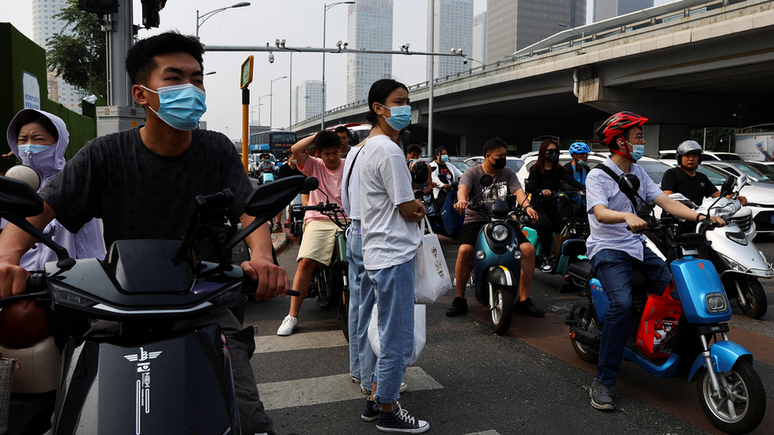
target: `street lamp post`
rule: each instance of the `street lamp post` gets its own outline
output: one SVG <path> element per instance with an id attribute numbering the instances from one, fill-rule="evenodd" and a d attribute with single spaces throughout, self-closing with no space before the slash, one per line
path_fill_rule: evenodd
<path id="1" fill-rule="evenodd" d="M 326 99 L 325 65 L 325 52 L 323 52 L 322 63 L 322 102 L 321 125 L 321 130 L 325 130 L 325 121 Z M 338 5 L 343 4 L 355 4 L 355 1 L 343 1 L 330 4 L 324 4 L 324 15 L 323 38 L 323 42 L 322 46 L 325 48 L 326 31 L 327 21 L 327 11 L 332 8 Z"/>
<path id="2" fill-rule="evenodd" d="M 255 104 L 251 106 L 251 110 L 252 120 L 251 120 L 254 124 L 254 115 L 255 109 L 257 106 L 259 115 L 258 122 L 259 124 L 257 125 L 260 125 L 260 106 L 262 105 L 259 101 L 259 104 Z"/>
<path id="3" fill-rule="evenodd" d="M 273 83 L 276 81 L 283 79 L 288 78 L 288 76 L 284 76 L 282 77 L 276 78 L 271 80 L 270 83 L 270 94 L 269 92 L 270 101 L 269 106 L 270 104 L 270 114 L 269 131 L 273 130 L 272 129 L 273 121 Z"/>
<path id="4" fill-rule="evenodd" d="M 199 41 L 199 28 L 205 21 L 211 17 L 216 14 L 232 8 L 238 8 L 243 7 L 250 6 L 251 2 L 240 2 L 230 6 L 217 9 L 213 10 L 199 16 L 199 10 L 196 11 L 196 37 Z"/>

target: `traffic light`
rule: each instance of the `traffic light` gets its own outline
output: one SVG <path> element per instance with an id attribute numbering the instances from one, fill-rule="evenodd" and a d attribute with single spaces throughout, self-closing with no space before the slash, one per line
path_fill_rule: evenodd
<path id="1" fill-rule="evenodd" d="M 83 11 L 100 14 L 107 14 L 114 13 L 118 12 L 119 0 L 79 0 L 78 8 Z"/>
<path id="2" fill-rule="evenodd" d="M 165 5 L 167 0 L 141 0 L 142 6 L 142 21 L 143 25 L 146 29 L 150 29 L 152 27 L 159 27 L 160 21 L 159 12 Z"/>

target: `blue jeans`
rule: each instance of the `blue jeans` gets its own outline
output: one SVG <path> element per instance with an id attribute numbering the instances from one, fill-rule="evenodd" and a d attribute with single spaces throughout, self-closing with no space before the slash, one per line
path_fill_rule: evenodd
<path id="1" fill-rule="evenodd" d="M 632 305 L 631 282 L 632 268 L 637 265 L 651 281 L 651 289 L 653 294 L 662 294 L 671 281 L 671 275 L 665 262 L 649 249 L 645 248 L 643 261 L 641 262 L 622 251 L 607 249 L 601 250 L 592 257 L 591 264 L 596 276 L 600 281 L 609 301 L 609 306 L 602 332 L 599 354 L 597 380 L 604 385 L 614 385 L 618 376 L 625 346 Z"/>
<path id="2" fill-rule="evenodd" d="M 373 376 L 376 363 L 376 357 L 372 349 L 367 335 L 367 331 L 371 316 L 374 302 L 374 291 L 365 269 L 362 252 L 362 238 L 360 232 L 360 220 L 352 220 L 347 231 L 347 256 L 349 267 L 348 273 L 350 296 L 348 309 L 350 365 L 350 375 L 361 380 L 361 386 L 371 391 L 374 380 Z"/>
<path id="3" fill-rule="evenodd" d="M 414 258 L 402 264 L 379 270 L 367 270 L 368 277 L 373 287 L 375 299 L 378 309 L 378 325 L 380 344 L 380 352 L 378 356 L 376 369 L 377 377 L 377 389 L 374 393 L 374 400 L 380 403 L 389 404 L 396 402 L 399 396 L 399 388 L 406 371 L 409 359 L 413 351 L 414 341 Z M 372 310 L 370 304 L 361 304 L 362 309 Z"/>

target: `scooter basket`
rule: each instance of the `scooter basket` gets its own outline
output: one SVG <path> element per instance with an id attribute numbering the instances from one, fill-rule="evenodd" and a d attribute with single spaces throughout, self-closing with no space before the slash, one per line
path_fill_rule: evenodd
<path id="1" fill-rule="evenodd" d="M 671 354 L 675 336 L 682 311 L 681 303 L 671 297 L 671 293 L 674 289 L 674 283 L 672 280 L 663 295 L 650 295 L 647 300 L 637 334 L 636 344 L 642 353 L 651 358 L 668 358 Z"/>
<path id="2" fill-rule="evenodd" d="M 5 434 L 8 430 L 8 422 L 10 406 L 11 392 L 13 377 L 14 366 L 19 364 L 15 359 L 0 357 L 0 435 Z"/>

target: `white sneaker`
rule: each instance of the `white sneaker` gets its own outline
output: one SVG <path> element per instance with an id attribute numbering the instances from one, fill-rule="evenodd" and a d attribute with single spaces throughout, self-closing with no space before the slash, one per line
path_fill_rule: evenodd
<path id="1" fill-rule="evenodd" d="M 293 317 L 289 315 L 284 318 L 284 319 L 281 325 L 277 331 L 277 335 L 282 336 L 289 336 L 297 329 L 298 321 L 297 317 Z"/>

